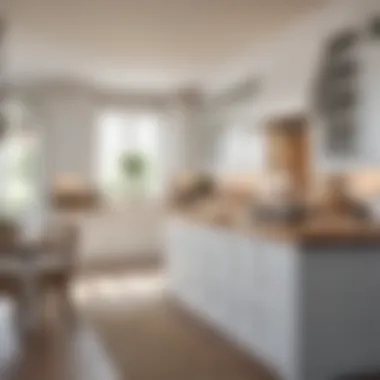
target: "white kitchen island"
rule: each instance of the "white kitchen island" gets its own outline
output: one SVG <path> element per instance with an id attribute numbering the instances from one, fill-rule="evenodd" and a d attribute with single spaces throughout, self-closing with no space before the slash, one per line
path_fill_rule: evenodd
<path id="1" fill-rule="evenodd" d="M 343 238 L 336 240 L 320 238 L 302 239 L 301 234 L 253 233 L 230 227 L 222 227 L 182 215 L 169 216 L 166 227 L 166 256 L 170 292 L 186 309 L 216 329 L 253 356 L 260 359 L 284 380 L 333 380 L 343 375 L 380 371 L 380 239 L 374 239 L 373 230 L 368 239 L 363 238 L 349 242 Z"/>

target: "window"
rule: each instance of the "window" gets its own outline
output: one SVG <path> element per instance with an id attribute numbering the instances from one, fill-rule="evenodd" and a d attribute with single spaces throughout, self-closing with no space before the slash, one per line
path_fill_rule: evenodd
<path id="1" fill-rule="evenodd" d="M 0 200 L 1 214 L 6 216 L 17 217 L 28 209 L 36 199 L 37 151 L 36 139 L 32 136 L 21 133 L 13 133 L 5 135 L 0 143 L 0 187 L 1 185 Z"/>
<path id="2" fill-rule="evenodd" d="M 156 116 L 148 114 L 130 113 L 108 113 L 101 115 L 99 120 L 98 129 L 97 168 L 98 182 L 101 190 L 107 198 L 112 200 L 124 198 L 134 190 L 147 196 L 153 196 L 157 193 L 159 176 L 157 163 L 158 159 L 158 121 Z M 142 169 L 138 177 L 138 185 L 137 190 L 133 186 L 133 182 L 137 179 L 130 176 L 123 162 L 133 156 L 138 158 L 142 164 Z"/>

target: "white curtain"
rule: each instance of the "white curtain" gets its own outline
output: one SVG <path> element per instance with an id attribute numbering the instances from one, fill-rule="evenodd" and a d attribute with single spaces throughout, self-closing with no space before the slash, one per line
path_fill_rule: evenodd
<path id="1" fill-rule="evenodd" d="M 5 215 L 17 219 L 24 217 L 35 204 L 37 196 L 38 174 L 38 165 L 39 141 L 37 131 L 31 127 L 30 122 L 29 114 L 24 106 L 15 100 L 8 102 L 4 107 L 7 128 L 0 141 L 0 212 L 3 217 Z"/>

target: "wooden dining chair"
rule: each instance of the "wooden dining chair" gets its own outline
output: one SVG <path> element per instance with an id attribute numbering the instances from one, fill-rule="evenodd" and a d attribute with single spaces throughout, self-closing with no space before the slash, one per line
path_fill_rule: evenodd
<path id="1" fill-rule="evenodd" d="M 70 288 L 75 272 L 75 265 L 77 253 L 78 239 L 78 232 L 75 224 L 62 224 L 50 230 L 50 234 L 44 241 L 44 247 L 48 252 L 48 256 L 57 258 L 62 264 L 52 270 L 48 270 L 42 273 L 39 278 L 39 285 L 47 300 L 51 294 L 57 300 L 61 310 L 64 317 L 73 318 L 73 307 L 70 295 Z"/>
<path id="2" fill-rule="evenodd" d="M 8 219 L 0 219 L 0 255 L 8 255 L 13 253 L 17 245 L 19 239 L 20 233 L 18 225 L 14 222 Z"/>
<path id="3" fill-rule="evenodd" d="M 0 297 L 5 297 L 11 300 L 14 306 L 16 322 L 19 326 L 23 311 L 23 293 L 22 284 L 19 276 L 15 271 L 11 271 L 8 269 L 6 264 L 17 259 L 17 255 L 19 254 L 19 237 L 20 233 L 18 225 L 13 221 L 6 219 L 2 219 L 0 222 L 0 258 L 2 267 L 0 269 Z"/>

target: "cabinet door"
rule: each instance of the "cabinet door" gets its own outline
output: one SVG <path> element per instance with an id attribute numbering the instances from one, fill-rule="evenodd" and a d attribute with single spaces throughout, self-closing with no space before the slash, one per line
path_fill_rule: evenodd
<path id="1" fill-rule="evenodd" d="M 182 291 L 184 287 L 184 280 L 186 276 L 184 261 L 187 254 L 185 249 L 186 239 L 186 234 L 183 233 L 184 229 L 181 223 L 177 223 L 177 220 L 169 220 L 165 230 L 165 243 L 166 267 L 169 283 L 169 289 L 174 293 L 179 295 Z"/>
<path id="2" fill-rule="evenodd" d="M 221 305 L 221 322 L 226 331 L 232 336 L 236 338 L 237 334 L 237 327 L 239 323 L 239 315 L 241 311 L 241 301 L 239 295 L 239 290 L 238 283 L 242 273 L 241 272 L 242 257 L 244 254 L 244 238 L 239 234 L 231 232 L 226 235 L 225 248 L 225 259 L 223 260 L 222 267 L 220 272 L 222 288 L 223 289 L 222 298 L 223 305 Z"/>
<path id="3" fill-rule="evenodd" d="M 274 121 L 268 133 L 268 159 L 269 167 L 274 171 L 286 174 L 294 191 L 295 191 L 301 196 L 307 194 L 310 178 L 310 139 L 309 130 L 306 119 L 301 118 L 286 118 Z"/>

